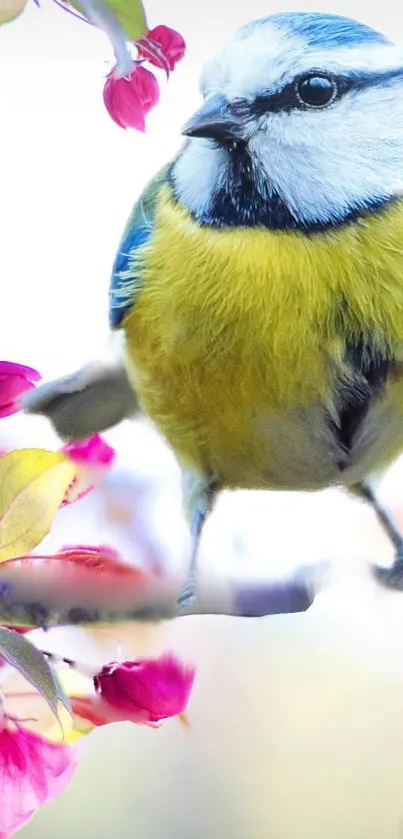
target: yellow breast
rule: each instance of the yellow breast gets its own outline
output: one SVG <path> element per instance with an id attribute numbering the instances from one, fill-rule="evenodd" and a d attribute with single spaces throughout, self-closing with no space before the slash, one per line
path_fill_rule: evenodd
<path id="1" fill-rule="evenodd" d="M 300 408 L 321 402 L 332 406 L 334 377 L 343 365 L 344 347 L 360 335 L 382 349 L 387 343 L 399 349 L 403 332 L 403 204 L 399 201 L 381 214 L 330 233 L 307 236 L 297 232 L 273 232 L 262 229 L 213 230 L 201 227 L 171 199 L 167 186 L 160 193 L 152 238 L 142 249 L 142 290 L 125 322 L 129 368 L 141 402 L 185 463 L 214 474 L 225 485 L 261 486 L 261 459 L 270 459 L 271 442 L 264 430 L 270 421 L 280 423 Z"/>

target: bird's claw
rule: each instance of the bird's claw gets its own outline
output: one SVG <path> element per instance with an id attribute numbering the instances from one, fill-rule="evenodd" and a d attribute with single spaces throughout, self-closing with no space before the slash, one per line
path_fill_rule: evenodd
<path id="1" fill-rule="evenodd" d="M 399 549 L 395 562 L 391 568 L 386 568 L 375 566 L 372 567 L 372 571 L 375 578 L 382 586 L 397 591 L 403 591 L 403 545 L 401 550 Z"/>
<path id="2" fill-rule="evenodd" d="M 195 604 L 197 597 L 197 586 L 196 581 L 192 580 L 188 580 L 185 584 L 181 590 L 177 601 L 180 611 L 184 611 L 190 608 Z"/>

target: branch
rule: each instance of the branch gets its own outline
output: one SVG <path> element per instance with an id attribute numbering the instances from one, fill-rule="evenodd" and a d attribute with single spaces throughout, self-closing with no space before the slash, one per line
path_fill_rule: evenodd
<path id="1" fill-rule="evenodd" d="M 123 604 L 96 603 L 87 590 L 85 595 L 76 594 L 74 603 L 68 602 L 62 592 L 46 592 L 46 586 L 34 580 L 31 592 L 25 575 L 3 569 L 0 579 L 0 624 L 13 627 L 26 626 L 49 628 L 70 625 L 113 624 L 127 622 L 154 622 L 194 614 L 218 614 L 242 617 L 258 617 L 306 611 L 312 604 L 315 596 L 315 586 L 313 576 L 309 571 L 300 573 L 285 581 L 273 582 L 228 583 L 224 590 L 219 580 L 210 581 L 209 587 L 201 587 L 197 601 L 191 608 L 182 611 L 177 604 L 177 598 L 180 587 L 175 579 L 150 586 L 139 594 L 138 590 L 128 593 Z"/>

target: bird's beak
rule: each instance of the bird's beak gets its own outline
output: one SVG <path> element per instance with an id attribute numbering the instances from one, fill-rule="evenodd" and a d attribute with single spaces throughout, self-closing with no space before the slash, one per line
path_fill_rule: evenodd
<path id="1" fill-rule="evenodd" d="M 228 100 L 222 95 L 214 94 L 207 98 L 201 107 L 187 122 L 182 129 L 181 134 L 191 137 L 208 138 L 220 141 L 241 139 L 240 129 L 241 127 L 239 122 L 230 111 Z"/>

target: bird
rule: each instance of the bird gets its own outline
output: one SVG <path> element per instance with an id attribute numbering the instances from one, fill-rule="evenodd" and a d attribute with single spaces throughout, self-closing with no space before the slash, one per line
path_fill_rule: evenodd
<path id="1" fill-rule="evenodd" d="M 379 585 L 403 590 L 403 541 L 392 518 L 379 501 L 379 480 L 403 450 L 403 52 L 399 45 L 364 23 L 331 13 L 282 11 L 249 23 L 229 35 L 203 69 L 200 86 L 201 104 L 182 129 L 183 143 L 175 156 L 155 176 L 135 204 L 120 241 L 112 269 L 109 298 L 111 332 L 120 336 L 121 351 L 113 363 L 88 365 L 72 376 L 37 388 L 25 396 L 25 411 L 47 415 L 60 435 L 72 439 L 103 429 L 139 411 L 149 416 L 174 451 L 182 472 L 184 500 L 191 534 L 190 572 L 178 601 L 184 609 L 197 595 L 197 560 L 202 532 L 220 491 L 230 489 L 313 491 L 339 486 L 372 506 L 392 543 L 396 557 L 391 568 L 372 567 Z"/>

